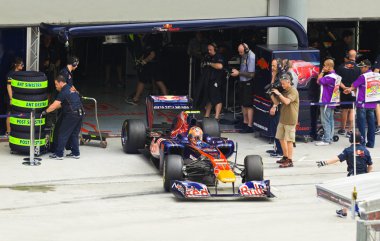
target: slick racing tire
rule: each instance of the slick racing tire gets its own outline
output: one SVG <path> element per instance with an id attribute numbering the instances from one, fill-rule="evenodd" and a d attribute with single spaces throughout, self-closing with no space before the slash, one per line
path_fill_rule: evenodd
<path id="1" fill-rule="evenodd" d="M 16 132 L 12 130 L 9 137 L 9 145 L 12 152 L 20 153 L 25 154 L 29 154 L 30 148 L 30 133 Z M 35 135 L 35 149 L 39 144 L 40 148 L 40 153 L 45 151 L 46 149 L 46 142 L 45 135 L 42 131 L 41 135 L 41 139 L 38 139 L 38 132 L 36 132 Z"/>
<path id="2" fill-rule="evenodd" d="M 183 160 L 181 156 L 179 155 L 167 155 L 164 165 L 163 176 L 163 186 L 165 191 L 168 192 L 170 191 L 171 183 L 172 181 L 177 180 L 183 180 L 183 170 L 182 172 L 183 164 Z"/>
<path id="3" fill-rule="evenodd" d="M 138 153 L 138 150 L 144 148 L 146 143 L 146 127 L 144 121 L 136 119 L 131 119 L 133 120 L 125 120 L 122 126 L 121 137 L 121 142 L 124 152 L 130 154 L 134 154 Z"/>
<path id="4" fill-rule="evenodd" d="M 46 92 L 48 87 L 48 81 L 46 76 L 43 72 L 29 71 L 20 71 L 18 72 L 14 72 L 12 76 L 11 75 L 12 80 L 11 85 L 12 85 L 12 89 L 15 93 L 28 94 L 41 94 Z"/>
<path id="5" fill-rule="evenodd" d="M 220 128 L 219 124 L 215 119 L 205 118 L 204 118 L 202 122 L 202 127 L 204 135 L 205 134 L 207 134 L 212 137 L 220 137 Z"/>
<path id="6" fill-rule="evenodd" d="M 257 155 L 249 155 L 244 158 L 245 175 L 245 182 L 254 181 L 262 181 L 264 176 L 263 165 L 261 156 Z"/>
<path id="7" fill-rule="evenodd" d="M 11 130 L 17 132 L 25 132 L 30 133 L 30 113 L 24 113 L 13 111 L 12 112 L 10 118 L 10 122 Z M 40 113 L 36 113 L 35 118 L 35 132 L 39 132 L 40 127 L 43 131 L 45 127 L 45 118 L 43 115 L 41 119 L 41 115 Z"/>
<path id="8" fill-rule="evenodd" d="M 12 107 L 12 111 L 17 111 L 26 113 L 30 113 L 31 110 L 34 109 L 38 112 L 42 112 L 48 105 L 48 103 L 47 94 L 42 94 L 30 95 L 14 93 L 11 101 Z"/>

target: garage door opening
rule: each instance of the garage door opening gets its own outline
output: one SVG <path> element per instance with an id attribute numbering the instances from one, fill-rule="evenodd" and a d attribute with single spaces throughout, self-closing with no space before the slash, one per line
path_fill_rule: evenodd
<path id="1" fill-rule="evenodd" d="M 97 98 L 100 103 L 99 108 L 99 115 L 102 129 L 116 133 L 120 133 L 120 124 L 124 118 L 143 118 L 145 112 L 143 100 L 140 106 L 132 106 L 125 103 L 124 99 L 134 92 L 137 79 L 134 67 L 134 56 L 131 50 L 131 39 L 137 39 L 140 34 L 153 33 L 160 35 L 162 39 L 162 49 L 161 58 L 163 65 L 164 80 L 171 94 L 188 94 L 191 87 L 189 80 L 190 65 L 187 53 L 187 46 L 190 39 L 194 37 L 196 31 L 200 31 L 208 37 L 208 42 L 217 42 L 219 46 L 219 51 L 223 51 L 227 63 L 236 52 L 237 45 L 242 42 L 246 42 L 252 47 L 257 44 L 266 44 L 266 27 L 288 27 L 296 34 L 299 46 L 307 48 L 307 38 L 303 28 L 299 23 L 287 17 L 266 17 L 264 18 L 251 18 L 181 21 L 165 23 L 144 23 L 113 25 L 75 27 L 49 26 L 42 24 L 41 28 L 43 32 L 56 35 L 64 42 L 70 42 L 71 52 L 80 58 L 80 68 L 75 72 L 74 81 L 83 95 Z M 105 35 L 122 35 L 123 40 L 118 43 L 106 43 Z M 158 93 L 152 84 L 144 94 Z M 117 61 L 109 56 L 125 59 L 120 62 L 121 67 L 114 66 Z M 198 77 L 195 70 L 191 78 L 194 83 Z M 111 61 L 110 66 L 106 68 L 105 62 Z M 91 105 L 87 110 L 91 118 Z M 165 25 L 170 26 L 172 29 L 165 29 Z M 118 77 L 121 68 L 122 78 Z M 104 122 L 101 118 L 107 118 Z M 117 54 L 112 54 L 113 50 Z"/>

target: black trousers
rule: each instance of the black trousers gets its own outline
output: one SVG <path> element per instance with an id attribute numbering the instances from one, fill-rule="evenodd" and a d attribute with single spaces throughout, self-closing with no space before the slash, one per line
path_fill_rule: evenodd
<path id="1" fill-rule="evenodd" d="M 62 121 L 59 127 L 58 133 L 57 140 L 56 148 L 54 153 L 58 156 L 63 156 L 65 146 L 68 145 L 71 147 L 71 150 L 74 155 L 78 156 L 80 155 L 79 148 L 79 135 L 82 123 L 83 116 L 81 116 L 77 113 L 66 113 L 62 115 Z"/>

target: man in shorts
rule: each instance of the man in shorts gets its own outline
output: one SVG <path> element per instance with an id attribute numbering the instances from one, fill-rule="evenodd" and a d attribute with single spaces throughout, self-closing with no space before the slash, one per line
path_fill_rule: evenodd
<path id="1" fill-rule="evenodd" d="M 247 44 L 243 43 L 238 46 L 238 52 L 241 58 L 240 70 L 232 69 L 231 77 L 232 76 L 234 77 L 239 76 L 239 88 L 238 93 L 240 97 L 240 102 L 242 106 L 243 118 L 243 128 L 242 133 L 252 133 L 253 131 L 253 80 L 255 73 L 255 55 L 252 50 L 250 50 Z"/>
<path id="2" fill-rule="evenodd" d="M 292 86 L 291 81 L 291 77 L 289 73 L 286 73 L 281 75 L 280 79 L 281 85 L 283 89 L 282 93 L 277 89 L 272 89 L 272 93 L 271 98 L 274 104 L 270 110 L 270 114 L 273 116 L 279 104 L 281 104 L 280 117 L 278 127 L 277 125 L 276 137 L 280 142 L 281 146 L 283 150 L 283 157 L 276 162 L 280 164 L 280 168 L 294 167 L 292 162 L 293 154 L 293 144 L 295 140 L 296 125 L 298 121 L 299 105 L 299 95 L 297 89 Z"/>

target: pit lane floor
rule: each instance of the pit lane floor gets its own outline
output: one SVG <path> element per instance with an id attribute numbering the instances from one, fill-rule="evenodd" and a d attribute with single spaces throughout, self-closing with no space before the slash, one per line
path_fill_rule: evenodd
<path id="1" fill-rule="evenodd" d="M 273 158 L 268 157 L 265 151 L 270 148 L 266 140 L 254 138 L 252 134 L 242 134 L 230 133 L 223 135 L 239 141 L 239 151 L 238 162 L 242 164 L 245 154 L 259 154 L 263 156 L 265 171 L 265 177 L 271 180 L 276 198 L 264 200 L 177 201 L 170 193 L 163 193 L 161 177 L 152 162 L 142 155 L 128 155 L 123 153 L 119 138 L 108 139 L 109 144 L 106 149 L 99 148 L 96 144 L 81 147 L 81 159 L 49 160 L 47 155 L 42 156 L 42 166 L 32 167 L 22 165 L 22 156 L 9 154 L 8 143 L 0 143 L 0 237 L 0 241 L 27 240 L 45 241 L 76 240 L 133 240 L 239 240 L 243 239 L 256 240 L 327 240 L 332 241 L 355 240 L 356 230 L 356 222 L 350 219 L 340 219 L 335 216 L 335 205 L 316 197 L 315 183 L 346 176 L 346 163 L 319 168 L 315 167 L 315 161 L 327 159 L 338 154 L 348 143 L 346 137 L 328 147 L 317 147 L 312 143 L 298 143 L 295 153 L 295 168 L 279 169 Z M 374 171 L 379 171 L 380 139 L 377 135 L 377 146 L 370 151 L 374 159 Z"/>

